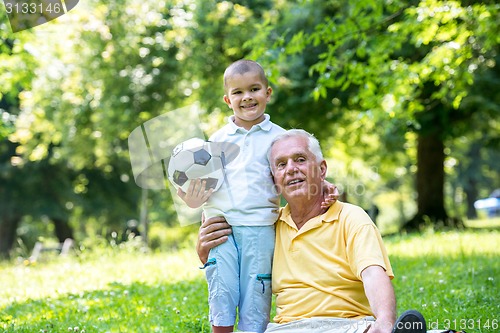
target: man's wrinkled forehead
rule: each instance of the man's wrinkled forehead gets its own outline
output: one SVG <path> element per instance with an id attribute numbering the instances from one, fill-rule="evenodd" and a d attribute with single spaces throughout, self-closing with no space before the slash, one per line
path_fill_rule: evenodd
<path id="1" fill-rule="evenodd" d="M 291 157 L 297 156 L 308 155 L 312 154 L 308 146 L 308 142 L 305 138 L 298 136 L 294 136 L 292 137 L 286 137 L 282 139 L 275 142 L 274 143 L 271 148 L 271 164 L 275 161 L 285 159 Z"/>

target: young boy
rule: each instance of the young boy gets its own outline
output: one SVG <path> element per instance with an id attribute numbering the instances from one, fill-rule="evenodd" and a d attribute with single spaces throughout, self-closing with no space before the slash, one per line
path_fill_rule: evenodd
<path id="1" fill-rule="evenodd" d="M 271 275 L 275 236 L 274 224 L 278 216 L 279 198 L 275 189 L 266 154 L 272 139 L 286 130 L 271 122 L 269 115 L 265 114 L 267 104 L 270 100 L 272 89 L 269 85 L 263 68 L 256 62 L 248 60 L 240 60 L 231 64 L 224 72 L 224 102 L 234 111 L 227 124 L 210 137 L 209 141 L 234 143 L 240 147 L 240 154 L 226 166 L 226 180 L 217 192 L 205 191 L 205 184 L 198 180 L 192 182 L 187 192 L 178 191 L 178 195 L 191 207 L 198 207 L 205 202 L 204 211 L 205 217 L 223 216 L 232 227 L 232 232 L 228 241 L 212 249 L 205 267 L 209 291 L 210 320 L 214 333 L 233 332 L 237 308 L 239 317 L 238 328 L 241 330 L 262 333 L 269 321 L 271 302 Z"/>
<path id="2" fill-rule="evenodd" d="M 209 291 L 210 320 L 214 333 L 232 332 L 236 318 L 236 308 L 239 316 L 238 329 L 246 331 L 263 332 L 269 321 L 271 302 L 271 270 L 275 236 L 274 224 L 278 216 L 278 198 L 271 175 L 266 153 L 271 140 L 285 130 L 270 121 L 269 115 L 265 114 L 266 106 L 270 99 L 272 92 L 263 69 L 258 63 L 248 60 L 239 60 L 230 65 L 224 72 L 224 102 L 234 111 L 227 124 L 210 137 L 209 142 L 232 142 L 240 147 L 240 154 L 226 166 L 226 180 L 217 192 L 204 191 L 204 184 L 194 182 L 188 193 L 178 192 L 179 196 L 191 207 L 200 206 L 205 200 L 204 213 L 205 217 L 224 216 L 233 229 L 229 241 L 211 250 L 206 267 L 206 274 Z"/>

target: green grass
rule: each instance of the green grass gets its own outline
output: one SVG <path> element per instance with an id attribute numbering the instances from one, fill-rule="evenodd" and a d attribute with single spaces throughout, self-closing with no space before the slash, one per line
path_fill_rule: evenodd
<path id="1" fill-rule="evenodd" d="M 464 223 L 467 227 L 472 228 L 500 228 L 500 217 L 495 217 L 491 218 L 482 218 L 467 220 Z"/>
<path id="2" fill-rule="evenodd" d="M 0 264 L 0 332 L 135 332 L 178 332 L 187 333 L 210 332 L 207 316 L 207 295 L 205 281 L 193 248 L 182 249 L 175 252 L 149 253 L 115 248 L 106 250 L 100 249 L 65 258 L 43 256 L 40 262 L 33 264 L 26 262 Z M 499 230 L 434 233 L 430 232 L 423 235 L 392 236 L 385 239 L 396 277 L 393 281 L 396 289 L 399 313 L 408 308 L 419 309 L 426 317 L 430 328 L 447 328 L 464 329 L 468 332 L 497 332 L 500 318 L 499 285 L 500 267 L 498 263 L 500 255 L 500 234 Z"/>
<path id="3" fill-rule="evenodd" d="M 206 303 L 207 294 L 204 279 L 193 250 L 181 250 L 175 253 L 165 253 L 151 254 L 115 250 L 103 251 L 82 261 L 77 258 L 57 258 L 52 261 L 32 264 L 23 263 L 14 265 L 2 266 L 0 270 L 0 318 L 0 332 L 154 332 L 210 332 L 206 314 L 208 310 Z"/>
<path id="4" fill-rule="evenodd" d="M 420 236 L 415 235 L 386 238 L 386 243 L 396 277 L 394 282 L 398 303 L 399 312 L 409 308 L 415 308 L 423 313 L 430 329 L 448 329 L 465 330 L 469 332 L 498 332 L 500 324 L 500 290 L 499 286 L 500 268 L 498 262 L 500 258 L 500 233 L 496 231 L 466 231 L 464 232 L 452 232 L 430 233 Z"/>

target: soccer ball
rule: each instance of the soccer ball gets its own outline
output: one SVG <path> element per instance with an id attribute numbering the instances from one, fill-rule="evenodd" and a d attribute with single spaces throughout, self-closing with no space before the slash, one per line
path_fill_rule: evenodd
<path id="1" fill-rule="evenodd" d="M 211 188 L 215 191 L 219 189 L 224 180 L 224 155 L 219 145 L 196 138 L 192 138 L 177 145 L 172 152 L 167 171 L 169 180 L 176 189 L 180 188 L 186 193 L 191 181 L 198 178 L 205 181 L 207 190 Z"/>

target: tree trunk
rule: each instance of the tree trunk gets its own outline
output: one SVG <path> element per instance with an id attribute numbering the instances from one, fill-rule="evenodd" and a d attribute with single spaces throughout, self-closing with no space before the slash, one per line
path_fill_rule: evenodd
<path id="1" fill-rule="evenodd" d="M 58 239 L 59 243 L 63 243 L 67 238 L 74 239 L 73 235 L 73 231 L 69 224 L 66 220 L 59 218 L 54 218 L 54 217 L 50 219 L 53 221 L 55 229 L 55 234 Z"/>
<path id="2" fill-rule="evenodd" d="M 480 177 L 481 173 L 480 165 L 479 161 L 481 161 L 481 156 L 480 152 L 482 145 L 480 142 L 474 142 L 471 146 L 467 154 L 468 159 L 469 163 L 464 171 L 463 170 L 464 176 L 464 192 L 466 193 L 467 211 L 467 218 L 472 219 L 477 218 L 477 213 L 475 208 L 474 203 L 478 198 L 479 193 L 477 187 L 478 181 L 478 177 Z"/>
<path id="3" fill-rule="evenodd" d="M 416 186 L 418 194 L 417 207 L 418 205 L 418 215 L 423 216 L 427 216 L 433 221 L 443 221 L 447 219 L 447 215 L 444 206 L 444 144 L 438 133 L 434 132 L 426 135 L 420 134 L 418 138 L 417 157 L 417 165 L 418 165 L 416 181 Z"/>
<path id="4" fill-rule="evenodd" d="M 467 210 L 466 215 L 468 219 L 476 219 L 477 217 L 477 212 L 474 206 L 474 202 L 476 201 L 478 197 L 477 182 L 473 179 L 468 179 L 467 182 L 466 186 L 464 186 L 464 191 L 466 194 L 466 198 Z"/>
<path id="5" fill-rule="evenodd" d="M 434 130 L 419 133 L 417 145 L 417 162 L 416 187 L 418 196 L 417 201 L 418 210 L 416 215 L 402 227 L 406 231 L 418 230 L 428 225 L 430 226 L 449 225 L 449 219 L 444 207 L 444 144 L 438 130 Z"/>
<path id="6" fill-rule="evenodd" d="M 12 249 L 16 236 L 16 231 L 22 217 L 14 216 L 16 217 L 4 215 L 0 217 L 0 259 L 6 259 L 10 258 L 10 250 Z"/>

